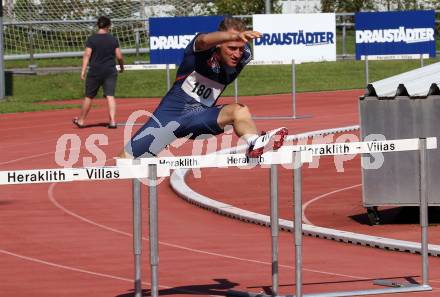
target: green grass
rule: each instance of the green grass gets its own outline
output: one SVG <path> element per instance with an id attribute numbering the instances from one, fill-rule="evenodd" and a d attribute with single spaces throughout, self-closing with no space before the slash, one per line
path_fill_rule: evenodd
<path id="1" fill-rule="evenodd" d="M 32 62 L 41 68 L 50 67 L 81 67 L 82 61 L 82 57 L 72 57 L 70 58 L 62 58 L 40 59 L 36 59 Z M 9 60 L 5 62 L 5 69 L 20 68 L 28 68 L 30 64 L 31 64 L 29 60 Z M 145 54 L 140 54 L 137 58 L 136 55 L 125 55 L 124 58 L 126 64 L 132 64 L 136 61 L 145 61 L 149 60 L 149 56 Z"/>
<path id="2" fill-rule="evenodd" d="M 296 84 L 297 92 L 354 89 L 361 89 L 365 87 L 365 65 L 363 61 L 341 61 L 337 62 L 307 63 L 296 65 Z M 291 92 L 291 66 L 285 65 L 281 66 L 255 66 L 245 68 L 238 81 L 240 95 L 252 95 L 286 93 Z M 394 75 L 420 67 L 420 61 L 415 60 L 411 61 L 369 61 L 369 75 L 370 81 L 376 81 Z M 224 95 L 232 96 L 234 91 L 233 86 L 229 86 Z M 425 61 L 425 64 L 436 62 L 436 60 Z"/>
<path id="3" fill-rule="evenodd" d="M 21 76 L 17 75 L 13 77 L 13 96 L 7 97 L 6 101 L 0 103 L 0 113 L 8 113 L 41 110 L 70 108 L 79 106 L 68 104 L 63 105 L 35 104 L 41 102 L 76 99 L 82 98 L 84 93 L 84 83 L 79 77 L 79 72 L 75 73 L 69 73 L 42 75 L 27 75 Z M 354 89 L 365 88 L 365 74 L 364 61 L 340 61 L 338 62 L 307 63 L 296 65 L 296 80 L 297 92 Z M 291 91 L 291 65 L 275 65 L 273 66 L 249 66 L 244 69 L 238 80 L 239 90 L 239 95 L 254 95 L 288 93 Z M 127 71 L 118 77 L 116 98 L 162 97 L 166 90 L 166 73 L 162 70 L 153 70 L 149 71 Z M 369 68 L 370 81 L 378 80 L 419 67 L 420 61 L 396 60 L 398 61 L 369 61 Z M 234 89 L 232 84 L 227 89 L 223 95 L 230 96 L 234 95 Z M 436 62 L 438 60 L 431 59 L 424 64 Z M 68 63 L 70 59 L 63 61 L 58 63 Z M 175 71 L 171 71 L 172 79 L 175 75 Z"/>
<path id="4" fill-rule="evenodd" d="M 60 67 L 75 66 L 80 67 L 82 62 L 82 58 L 78 57 L 73 57 L 75 58 L 65 58 L 43 59 L 36 59 L 32 62 L 35 64 L 39 67 L 43 68 L 48 67 Z M 4 62 L 6 70 L 7 69 L 18 68 L 27 68 L 31 64 L 29 60 L 8 60 Z"/>
<path id="5" fill-rule="evenodd" d="M 48 110 L 55 110 L 73 108 L 77 108 L 81 105 L 66 104 L 60 105 L 45 105 L 29 104 L 29 102 L 18 102 L 14 101 L 12 102 L 8 102 L 0 103 L 0 114 L 10 113 L 25 112 L 39 111 Z"/>

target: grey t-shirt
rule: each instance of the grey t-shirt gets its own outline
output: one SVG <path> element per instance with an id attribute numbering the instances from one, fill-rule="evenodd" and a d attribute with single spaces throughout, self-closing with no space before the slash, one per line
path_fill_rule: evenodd
<path id="1" fill-rule="evenodd" d="M 103 34 L 96 34 L 91 35 L 86 42 L 86 47 L 92 49 L 91 57 L 89 63 L 89 75 L 106 75 L 116 73 L 115 50 L 117 48 L 119 48 L 119 43 L 117 39 L 109 33 Z"/>

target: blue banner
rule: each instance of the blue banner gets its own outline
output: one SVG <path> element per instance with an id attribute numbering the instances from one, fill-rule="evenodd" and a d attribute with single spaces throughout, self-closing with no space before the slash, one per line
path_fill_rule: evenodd
<path id="1" fill-rule="evenodd" d="M 391 56 L 425 54 L 429 54 L 430 57 L 435 57 L 436 53 L 435 36 L 435 10 L 428 11 L 410 11 L 388 12 L 360 12 L 355 14 L 356 46 L 356 59 L 360 59 L 364 56 Z"/>
<path id="2" fill-rule="evenodd" d="M 194 17 L 171 17 L 149 18 L 150 37 L 150 63 L 155 64 L 180 64 L 182 60 L 184 50 L 197 33 L 205 33 L 217 31 L 219 23 L 223 20 L 223 16 L 198 16 Z"/>

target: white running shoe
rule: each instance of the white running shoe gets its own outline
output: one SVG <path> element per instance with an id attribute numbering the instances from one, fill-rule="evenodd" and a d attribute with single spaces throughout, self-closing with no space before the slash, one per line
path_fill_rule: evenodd
<path id="1" fill-rule="evenodd" d="M 266 132 L 262 132 L 262 135 L 257 138 L 252 145 L 250 145 L 247 152 L 247 156 L 250 158 L 258 158 L 264 153 L 270 150 L 277 150 L 283 145 L 285 138 L 288 134 L 288 129 L 284 127 L 276 129 Z"/>

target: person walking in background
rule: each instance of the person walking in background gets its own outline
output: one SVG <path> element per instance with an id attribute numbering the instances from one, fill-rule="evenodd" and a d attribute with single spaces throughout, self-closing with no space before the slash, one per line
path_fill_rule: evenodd
<path id="1" fill-rule="evenodd" d="M 114 97 L 115 93 L 117 77 L 116 60 L 120 66 L 120 72 L 124 72 L 124 63 L 118 40 L 109 33 L 111 21 L 108 17 L 100 16 L 97 22 L 98 31 L 87 39 L 83 57 L 81 75 L 81 79 L 85 81 L 85 97 L 82 106 L 80 116 L 73 119 L 73 123 L 79 128 L 85 128 L 84 122 L 91 107 L 92 99 L 96 96 L 99 89 L 102 85 L 104 94 L 107 100 L 110 120 L 107 128 L 117 128 L 115 117 L 116 115 L 116 102 Z M 86 76 L 87 67 L 89 64 L 89 69 Z"/>

